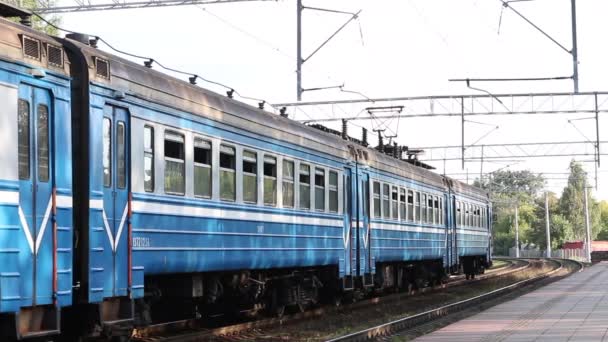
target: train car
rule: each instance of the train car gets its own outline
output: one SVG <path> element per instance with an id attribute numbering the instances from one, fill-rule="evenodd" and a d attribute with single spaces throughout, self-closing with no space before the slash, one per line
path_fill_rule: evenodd
<path id="1" fill-rule="evenodd" d="M 85 36 L 71 36 L 63 42 L 73 61 L 74 85 L 73 119 L 76 130 L 74 137 L 75 228 L 79 235 L 79 244 L 75 250 L 76 274 L 81 283 L 77 296 L 94 318 L 98 316 L 103 327 L 117 327 L 137 316 L 140 324 L 207 314 L 206 308 L 234 309 L 235 304 L 252 308 L 263 306 L 280 313 L 287 305 L 305 306 L 319 300 L 322 291 L 352 287 L 349 242 L 349 220 L 344 211 L 345 180 L 350 174 L 353 165 L 351 152 L 341 139 L 211 92 L 94 48 Z"/>
<path id="2" fill-rule="evenodd" d="M 456 259 L 466 275 L 467 279 L 476 275 L 484 272 L 485 268 L 491 266 L 491 250 L 490 246 L 491 242 L 491 203 L 487 192 L 475 187 L 460 182 L 452 181 L 450 189 L 450 200 L 454 213 L 451 224 L 452 230 L 451 250 Z"/>
<path id="3" fill-rule="evenodd" d="M 410 289 L 429 283 L 439 282 L 447 275 L 448 261 L 446 257 L 447 225 L 446 195 L 448 188 L 443 177 L 430 171 L 384 154 L 375 153 L 369 162 L 370 182 L 369 186 L 371 221 L 372 232 L 369 244 L 377 264 L 376 285 L 380 287 L 406 287 Z"/>
<path id="4" fill-rule="evenodd" d="M 0 334 L 3 340 L 45 336 L 59 332 L 61 309 L 72 304 L 72 181 L 70 95 L 71 76 L 68 61 L 61 43 L 55 39 L 22 25 L 0 18 L 0 147 L 0 259 Z M 22 16 L 21 10 L 2 4 L 0 8 L 0 16 Z"/>

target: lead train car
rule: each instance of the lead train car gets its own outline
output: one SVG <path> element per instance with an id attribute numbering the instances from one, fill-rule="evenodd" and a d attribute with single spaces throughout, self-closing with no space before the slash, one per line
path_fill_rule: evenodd
<path id="1" fill-rule="evenodd" d="M 0 335 L 4 339 L 32 337 L 58 333 L 59 329 L 60 309 L 72 304 L 72 173 L 70 107 L 70 86 L 71 78 L 68 61 L 61 43 L 57 39 L 0 18 L 0 260 Z"/>
<path id="2" fill-rule="evenodd" d="M 480 214 L 490 207 L 485 193 L 368 148 L 196 87 L 91 47 L 86 36 L 75 35 L 67 39 L 50 38 L 18 25 L 2 21 L 0 26 L 7 48 L 0 69 L 2 96 L 9 110 L 0 115 L 3 145 L 16 147 L 2 150 L 1 160 L 12 167 L 1 167 L 1 217 L 0 312 L 4 331 L 19 326 L 17 337 L 58 332 L 60 311 L 62 329 L 75 334 L 90 333 L 123 334 L 134 325 L 215 313 L 220 310 L 257 309 L 262 307 L 279 313 L 288 305 L 304 306 L 354 289 L 410 285 L 418 279 L 431 280 L 463 266 L 471 276 L 489 262 L 489 216 Z M 46 133 L 33 124 L 33 109 L 29 109 L 29 179 L 19 180 L 19 165 L 25 165 L 25 153 L 18 153 L 18 100 L 29 96 L 32 108 L 49 103 L 49 187 L 40 182 L 38 164 L 44 170 L 44 148 L 37 148 L 37 135 Z M 46 229 L 29 230 L 28 211 L 32 220 L 48 223 Z M 63 68 L 56 67 L 57 52 L 59 48 Z M 28 195 L 28 189 L 49 193 Z M 40 49 L 30 48 L 34 40 Z M 30 55 L 38 50 L 38 60 Z"/>

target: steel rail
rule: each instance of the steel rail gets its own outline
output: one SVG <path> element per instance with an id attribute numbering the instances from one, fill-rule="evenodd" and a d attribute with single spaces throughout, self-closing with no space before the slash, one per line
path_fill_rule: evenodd
<path id="1" fill-rule="evenodd" d="M 551 271 L 533 278 L 527 279 L 492 291 L 472 298 L 467 299 L 426 311 L 422 313 L 409 316 L 360 331 L 332 339 L 326 341 L 328 342 L 362 341 L 376 339 L 380 337 L 392 335 L 398 332 L 407 330 L 445 316 L 468 309 L 475 305 L 483 303 L 489 300 L 498 298 L 514 290 L 536 283 L 553 275 L 563 269 L 563 260 L 557 259 L 548 259 L 557 263 L 558 267 Z M 572 260 L 568 260 L 578 264 L 580 269 L 584 266 L 580 263 Z"/>

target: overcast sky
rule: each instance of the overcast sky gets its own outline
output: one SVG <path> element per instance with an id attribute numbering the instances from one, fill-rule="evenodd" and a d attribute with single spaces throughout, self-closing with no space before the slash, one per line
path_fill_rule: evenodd
<path id="1" fill-rule="evenodd" d="M 303 66 L 303 87 L 308 88 L 345 84 L 346 88 L 358 91 L 370 97 L 381 97 L 472 93 L 464 84 L 448 82 L 448 78 L 483 77 L 539 77 L 570 76 L 572 72 L 572 57 L 538 32 L 509 10 L 503 10 L 499 0 L 345 0 L 323 1 L 305 0 L 304 5 L 355 12 L 362 9 L 360 19 L 351 23 Z M 186 70 L 233 87 L 244 95 L 264 99 L 273 103 L 295 101 L 296 0 L 277 1 L 134 10 L 63 14 L 63 26 L 71 30 L 99 35 L 120 49 L 154 58 L 171 67 Z M 483 144 L 555 141 L 580 141 L 595 138 L 595 122 L 591 120 L 576 121 L 577 131 L 567 120 L 585 115 L 562 116 L 478 117 L 471 119 L 489 125 L 467 124 L 466 144 L 472 144 L 494 126 L 500 127 L 483 139 Z M 578 26 L 581 92 L 608 90 L 605 84 L 608 79 L 608 51 L 605 47 L 605 34 L 608 30 L 608 0 L 578 1 Z M 446 118 L 410 119 L 388 122 L 399 134 L 397 142 L 411 146 L 436 146 L 461 144 L 459 121 Z M 536 0 L 511 4 L 569 49 L 571 45 L 570 0 Z M 305 10 L 303 18 L 303 36 L 304 56 L 308 56 L 322 41 L 346 20 L 348 16 Z M 483 84 L 477 85 L 493 93 L 568 92 L 573 90 L 572 81 Z M 513 170 L 528 168 L 536 172 L 567 172 L 569 157 L 525 161 L 511 166 Z M 305 93 L 303 101 L 354 98 L 358 95 L 340 93 L 336 90 Z M 446 173 L 452 174 L 469 172 L 471 181 L 480 171 L 480 163 L 467 163 L 465 170 L 461 170 L 459 161 L 446 162 Z M 608 168 L 599 168 L 599 188 L 593 196 L 608 200 Z M 551 190 L 560 193 L 565 184 L 565 179 L 552 179 L 547 182 Z M 600 140 L 608 140 L 606 119 L 600 115 Z M 484 164 L 484 172 L 496 170 L 513 162 Z M 339 114 L 355 115 L 346 105 L 337 109 Z M 592 182 L 594 173 L 593 163 L 584 163 Z M 441 173 L 445 165 L 441 162 L 434 164 Z M 60 4 L 70 5 L 75 2 L 61 0 Z M 372 123 L 358 122 L 372 129 Z M 224 91 L 210 85 L 213 90 Z"/>

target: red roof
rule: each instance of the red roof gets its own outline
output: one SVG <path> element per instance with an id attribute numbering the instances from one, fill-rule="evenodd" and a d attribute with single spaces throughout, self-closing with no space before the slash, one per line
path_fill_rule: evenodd
<path id="1" fill-rule="evenodd" d="M 584 247 L 584 242 L 582 241 L 574 241 L 570 242 L 565 242 L 563 245 L 563 249 L 583 249 Z"/>
<path id="2" fill-rule="evenodd" d="M 608 251 L 608 241 L 592 241 L 592 251 Z M 565 242 L 563 246 L 563 249 L 583 249 L 584 247 L 584 242 L 582 241 L 574 241 L 570 242 Z"/>

